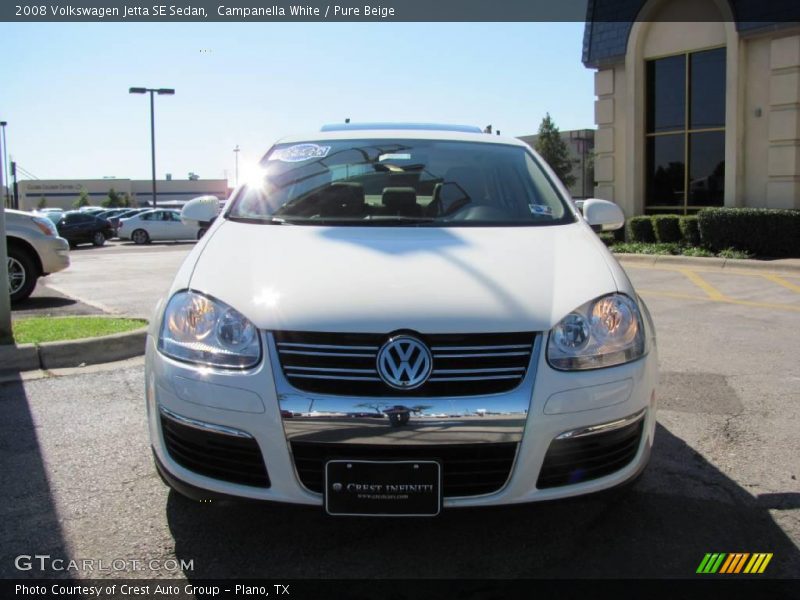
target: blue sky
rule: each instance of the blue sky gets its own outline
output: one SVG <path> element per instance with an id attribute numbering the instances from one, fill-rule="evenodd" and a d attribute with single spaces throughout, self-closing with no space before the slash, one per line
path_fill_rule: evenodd
<path id="1" fill-rule="evenodd" d="M 235 145 L 240 145 L 240 175 L 281 135 L 316 130 L 321 124 L 344 121 L 417 121 L 493 125 L 505 135 L 533 134 L 547 111 L 562 130 L 593 126 L 593 74 L 580 63 L 583 23 L 235 23 L 171 24 L 165 23 L 1 24 L 0 31 L 7 52 L 0 66 L 4 86 L 0 99 L 0 119 L 8 121 L 8 149 L 20 165 L 40 178 L 150 177 L 149 104 L 146 96 L 128 95 L 129 86 L 175 87 L 176 96 L 156 97 L 157 172 L 184 179 L 191 170 L 204 178 L 233 177 Z"/>

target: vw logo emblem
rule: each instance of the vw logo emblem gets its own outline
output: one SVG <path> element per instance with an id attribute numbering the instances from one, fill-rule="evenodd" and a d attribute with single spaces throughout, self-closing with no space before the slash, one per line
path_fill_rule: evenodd
<path id="1" fill-rule="evenodd" d="M 426 382 L 432 371 L 432 356 L 426 345 L 414 337 L 401 335 L 389 339 L 380 349 L 377 356 L 377 370 L 382 380 L 391 387 L 396 389 L 409 390 L 417 388 Z"/>

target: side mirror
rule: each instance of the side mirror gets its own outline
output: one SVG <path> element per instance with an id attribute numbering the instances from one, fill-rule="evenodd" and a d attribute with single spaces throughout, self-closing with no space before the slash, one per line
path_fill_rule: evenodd
<path id="1" fill-rule="evenodd" d="M 195 225 L 208 226 L 216 217 L 219 213 L 220 209 L 218 197 L 213 196 L 201 196 L 191 200 L 184 205 L 181 211 L 180 220 L 187 225 Z"/>
<path id="2" fill-rule="evenodd" d="M 590 198 L 583 202 L 582 210 L 584 217 L 591 227 L 597 231 L 611 231 L 619 229 L 624 225 L 625 219 L 624 212 L 614 203 L 606 200 Z"/>

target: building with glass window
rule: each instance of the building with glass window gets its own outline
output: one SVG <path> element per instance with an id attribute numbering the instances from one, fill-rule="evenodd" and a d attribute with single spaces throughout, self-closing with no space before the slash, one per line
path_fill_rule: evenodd
<path id="1" fill-rule="evenodd" d="M 690 214 L 703 207 L 726 206 L 800 208 L 800 1 L 792 0 L 589 0 L 583 47 L 583 63 L 595 71 L 595 196 L 617 202 L 627 215 L 669 213 Z"/>

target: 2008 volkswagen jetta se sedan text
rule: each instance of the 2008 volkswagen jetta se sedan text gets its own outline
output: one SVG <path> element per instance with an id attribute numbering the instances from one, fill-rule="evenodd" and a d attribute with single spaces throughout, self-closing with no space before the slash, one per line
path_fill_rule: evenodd
<path id="1" fill-rule="evenodd" d="M 590 493 L 629 482 L 639 475 L 649 459 L 656 419 L 657 362 L 655 332 L 648 312 L 628 278 L 594 231 L 621 228 L 625 217 L 614 203 L 590 198 L 579 209 L 547 164 L 522 142 L 465 126 L 331 125 L 312 135 L 281 140 L 264 155 L 258 179 L 236 189 L 220 215 L 184 262 L 151 322 L 146 351 L 146 400 L 155 464 L 167 484 L 191 498 L 237 497 L 322 506 L 331 515 L 436 515 L 444 508 L 532 502 Z"/>

